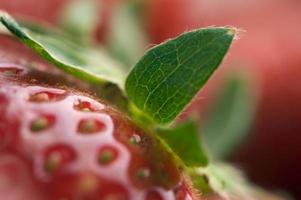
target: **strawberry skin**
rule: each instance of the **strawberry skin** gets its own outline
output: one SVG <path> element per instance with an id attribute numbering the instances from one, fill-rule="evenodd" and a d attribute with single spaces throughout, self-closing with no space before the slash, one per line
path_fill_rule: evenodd
<path id="1" fill-rule="evenodd" d="M 1 196 L 8 200 L 34 199 L 45 200 L 152 200 L 197 200 L 184 176 L 181 167 L 170 154 L 152 134 L 144 132 L 133 123 L 124 115 L 105 103 L 96 100 L 92 97 L 74 90 L 42 85 L 37 81 L 29 81 L 26 69 L 21 66 L 10 64 L 0 64 L 0 190 Z"/>

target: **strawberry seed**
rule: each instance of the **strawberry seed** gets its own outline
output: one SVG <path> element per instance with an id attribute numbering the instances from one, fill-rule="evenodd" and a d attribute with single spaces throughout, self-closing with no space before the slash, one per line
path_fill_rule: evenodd
<path id="1" fill-rule="evenodd" d="M 31 127 L 30 126 L 31 131 L 36 132 L 40 132 L 48 128 L 52 125 L 54 121 L 54 117 L 50 116 L 41 116 L 39 117 L 32 122 Z"/>
<path id="2" fill-rule="evenodd" d="M 115 160 L 116 160 L 118 152 L 117 151 L 117 150 L 112 147 L 104 147 L 100 150 L 99 154 L 98 161 L 99 164 L 103 165 L 107 165 L 111 163 Z"/>
<path id="3" fill-rule="evenodd" d="M 93 119 L 83 119 L 85 120 L 81 120 L 78 126 L 78 132 L 84 134 L 93 134 L 101 131 L 105 128 L 105 124 L 97 120 Z"/>

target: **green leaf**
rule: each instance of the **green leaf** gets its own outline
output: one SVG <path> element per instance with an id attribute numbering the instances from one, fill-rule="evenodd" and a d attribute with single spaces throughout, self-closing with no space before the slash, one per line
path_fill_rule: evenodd
<path id="1" fill-rule="evenodd" d="M 123 83 L 125 79 L 125 73 L 120 65 L 109 57 L 103 49 L 97 48 L 92 48 L 85 46 L 79 42 L 77 43 L 63 36 L 65 35 L 56 32 L 52 32 L 36 26 L 26 27 L 28 28 L 23 27 L 7 14 L 0 12 L 0 21 L 11 33 L 19 39 L 27 46 L 33 50 L 45 59 L 59 68 L 72 75 L 83 80 L 93 83 L 102 83 L 111 82 L 117 85 L 121 88 L 123 87 Z"/>
<path id="2" fill-rule="evenodd" d="M 173 151 L 175 153 L 179 156 L 186 166 L 204 166 L 208 165 L 208 159 L 200 141 L 198 128 L 196 122 L 190 120 L 173 128 L 158 129 L 158 133 L 160 137 L 164 140 Z"/>
<path id="3" fill-rule="evenodd" d="M 143 54 L 146 48 L 147 44 L 146 34 L 143 29 L 141 20 L 140 6 L 139 2 L 135 0 L 125 1 L 112 13 L 112 17 L 109 29 L 106 40 L 109 49 L 114 56 L 130 68 L 136 63 Z"/>
<path id="4" fill-rule="evenodd" d="M 157 124 L 167 124 L 173 121 L 197 93 L 206 82 L 219 65 L 229 48 L 235 35 L 235 29 L 231 28 L 207 28 L 193 31 L 183 34 L 176 38 L 156 46 L 148 51 L 136 65 L 129 75 L 126 81 L 126 91 L 131 101 Z"/>
<path id="5" fill-rule="evenodd" d="M 205 144 L 209 154 L 216 159 L 223 159 L 230 155 L 242 142 L 248 135 L 250 126 L 255 112 L 254 112 L 256 105 L 256 98 L 252 91 L 247 79 L 243 74 L 239 75 L 237 74 L 227 79 L 224 86 L 212 106 L 211 111 L 205 120 L 204 120 L 202 133 Z"/>
<path id="6" fill-rule="evenodd" d="M 98 23 L 100 19 L 99 20 L 100 5 L 94 0 L 73 0 L 69 2 L 68 2 L 64 8 L 62 10 L 60 18 L 60 23 L 64 30 L 68 32 L 74 37 L 74 36 L 84 40 L 87 39 L 92 39 L 87 36 L 92 36 L 93 33 L 96 29 Z"/>
<path id="7" fill-rule="evenodd" d="M 191 169 L 191 174 L 192 180 L 195 186 L 203 193 L 208 191 L 209 192 L 204 194 L 212 194 L 212 192 L 216 193 L 224 199 L 241 199 L 250 200 L 267 199 L 280 200 L 289 199 L 291 198 L 286 198 L 269 193 L 256 186 L 249 182 L 243 173 L 238 169 L 226 163 L 212 163 L 207 167 L 203 167 Z M 198 178 L 202 178 L 205 177 L 206 181 L 200 185 L 196 185 L 195 180 L 198 180 Z"/>
<path id="8" fill-rule="evenodd" d="M 239 197 L 243 199 L 249 199 L 251 198 L 249 188 L 249 184 L 242 173 L 242 172 L 231 166 L 227 164 L 221 163 L 212 163 L 206 168 L 198 168 L 196 171 L 198 175 L 203 175 L 207 176 L 209 185 L 212 189 L 214 191 L 226 199 L 238 198 Z"/>

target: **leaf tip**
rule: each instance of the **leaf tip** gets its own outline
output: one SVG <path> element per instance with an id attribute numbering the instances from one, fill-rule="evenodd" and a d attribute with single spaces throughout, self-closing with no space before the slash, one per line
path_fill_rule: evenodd
<path id="1" fill-rule="evenodd" d="M 231 36 L 235 36 L 237 32 L 237 29 L 233 27 L 229 27 L 228 30 L 227 34 Z"/>
<path id="2" fill-rule="evenodd" d="M 7 12 L 3 10 L 0 9 L 0 34 L 10 35 L 10 33 L 5 26 L 5 21 L 9 16 Z"/>
<path id="3" fill-rule="evenodd" d="M 245 30 L 231 26 L 227 26 L 226 28 L 228 29 L 227 34 L 227 35 L 232 36 L 234 40 L 236 40 L 240 39 L 240 38 L 243 32 L 244 34 Z"/>
<path id="4" fill-rule="evenodd" d="M 8 15 L 9 14 L 5 11 L 1 9 L 0 10 L 0 20 L 2 21 L 4 17 L 7 17 Z"/>

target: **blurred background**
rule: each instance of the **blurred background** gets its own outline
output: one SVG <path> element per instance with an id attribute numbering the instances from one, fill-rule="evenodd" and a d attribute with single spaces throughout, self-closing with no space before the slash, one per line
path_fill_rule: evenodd
<path id="1" fill-rule="evenodd" d="M 93 26 L 90 31 L 96 41 L 106 46 L 112 46 L 112 33 L 123 36 L 127 42 L 118 46 L 123 49 L 131 48 L 131 42 L 136 44 L 138 39 L 145 40 L 139 44 L 144 50 L 153 45 L 191 29 L 208 26 L 221 26 L 230 25 L 239 28 L 239 35 L 222 66 L 195 100 L 186 113 L 197 111 L 201 125 L 207 126 L 207 119 L 216 103 L 222 101 L 224 96 L 220 94 L 229 78 L 234 74 L 245 78 L 251 94 L 248 98 L 240 101 L 248 101 L 251 106 L 251 111 L 240 112 L 241 117 L 232 122 L 238 124 L 244 123 L 242 119 L 248 120 L 250 126 L 246 129 L 239 130 L 249 134 L 239 138 L 240 145 L 223 157 L 239 166 L 253 182 L 271 190 L 284 191 L 291 194 L 297 199 L 301 199 L 301 0 L 156 0 L 147 0 L 135 1 L 136 5 L 132 12 L 135 17 L 134 24 L 130 24 L 125 18 L 119 22 L 119 27 L 116 31 L 116 15 L 121 12 L 120 7 L 133 2 L 128 0 L 95 0 L 95 9 L 97 10 Z M 7 11 L 19 18 L 45 22 L 56 26 L 62 24 L 62 17 L 73 0 L 0 0 L 0 9 Z M 136 55 L 143 52 L 138 48 L 132 50 Z M 220 115 L 216 114 L 211 121 L 217 121 Z M 127 63 L 132 64 L 132 60 L 128 58 Z M 88 13 L 81 13 L 82 17 Z"/>

